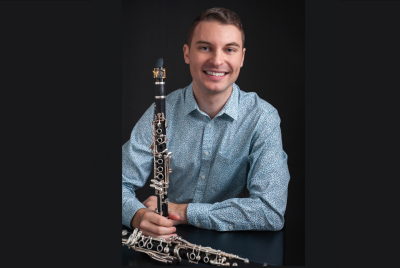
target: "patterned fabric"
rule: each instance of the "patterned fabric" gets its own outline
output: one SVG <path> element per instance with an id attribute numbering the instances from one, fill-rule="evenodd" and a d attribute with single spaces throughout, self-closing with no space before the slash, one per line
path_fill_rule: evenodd
<path id="1" fill-rule="evenodd" d="M 170 93 L 166 99 L 166 117 L 168 121 L 167 136 L 167 148 L 172 154 L 170 181 L 168 196 L 171 203 L 188 203 L 187 216 L 189 224 L 202 228 L 221 231 L 240 230 L 281 230 L 284 224 L 284 215 L 286 208 L 288 185 L 290 177 L 287 164 L 287 155 L 282 148 L 280 121 L 277 110 L 267 102 L 259 98 L 257 94 L 241 91 L 237 85 L 233 83 L 233 91 L 225 106 L 216 117 L 211 120 L 209 116 L 200 110 L 194 98 L 192 84 L 187 87 Z M 128 227 L 137 210 L 145 207 L 135 196 L 135 190 L 144 186 L 153 166 L 149 146 L 152 141 L 152 133 L 153 103 L 134 127 L 129 141 L 122 146 L 122 223 Z"/>

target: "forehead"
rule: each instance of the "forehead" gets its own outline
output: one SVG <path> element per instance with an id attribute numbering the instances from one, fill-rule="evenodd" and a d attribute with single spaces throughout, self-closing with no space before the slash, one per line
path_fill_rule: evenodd
<path id="1" fill-rule="evenodd" d="M 210 42 L 214 45 L 224 45 L 233 42 L 235 42 L 241 45 L 242 43 L 242 38 L 241 31 L 235 25 L 229 24 L 222 24 L 217 21 L 201 21 L 196 27 L 194 31 L 193 36 L 192 42 L 193 44 L 199 40 L 204 41 Z"/>

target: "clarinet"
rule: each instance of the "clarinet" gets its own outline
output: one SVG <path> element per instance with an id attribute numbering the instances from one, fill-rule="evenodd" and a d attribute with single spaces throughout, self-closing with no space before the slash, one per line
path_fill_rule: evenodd
<path id="1" fill-rule="evenodd" d="M 122 230 L 122 245 L 134 250 L 145 253 L 155 260 L 168 264 L 179 262 L 183 259 L 187 259 L 191 263 L 197 264 L 200 263 L 219 266 L 247 266 L 252 265 L 267 266 L 267 264 L 263 264 L 251 262 L 246 258 L 242 258 L 236 255 L 213 249 L 209 247 L 204 247 L 190 243 L 179 236 L 171 236 L 168 240 L 161 238 L 157 238 L 142 235 L 142 232 L 135 228 L 133 232 L 131 233 L 126 230 Z"/>
<path id="2" fill-rule="evenodd" d="M 261 265 L 259 263 L 251 262 L 246 258 L 242 258 L 236 255 L 213 249 L 209 247 L 204 247 L 190 243 L 179 236 L 171 236 L 168 240 L 161 238 L 157 238 L 143 235 L 136 227 L 132 233 L 125 230 L 122 231 L 122 245 L 134 250 L 145 253 L 155 260 L 169 264 L 173 262 L 180 262 L 185 258 L 191 263 L 202 263 L 212 265 L 225 266 Z M 167 122 L 166 117 L 165 100 L 166 96 L 164 79 L 166 78 L 166 74 L 162 58 L 159 58 L 153 71 L 155 80 L 156 89 L 155 94 L 154 117 L 152 122 L 153 132 L 153 139 L 150 148 L 154 161 L 154 179 L 150 179 L 152 183 L 150 187 L 154 188 L 157 196 L 157 207 L 154 211 L 162 216 L 168 217 L 168 202 L 167 191 L 169 182 L 170 164 L 172 152 L 168 152 L 166 145 L 167 139 L 166 134 Z"/>
<path id="3" fill-rule="evenodd" d="M 157 197 L 157 207 L 155 212 L 162 216 L 168 217 L 168 199 L 167 192 L 169 181 L 169 175 L 172 171 L 170 167 L 171 156 L 172 152 L 168 152 L 166 144 L 167 140 L 166 131 L 167 125 L 165 100 L 166 96 L 164 79 L 166 78 L 166 71 L 163 63 L 163 59 L 159 58 L 157 61 L 153 72 L 155 80 L 155 94 L 154 117 L 152 122 L 153 132 L 153 138 L 152 143 L 150 146 L 151 153 L 154 158 L 153 164 L 154 166 L 154 179 L 151 179 L 152 184 L 149 186 L 155 189 L 155 193 Z"/>

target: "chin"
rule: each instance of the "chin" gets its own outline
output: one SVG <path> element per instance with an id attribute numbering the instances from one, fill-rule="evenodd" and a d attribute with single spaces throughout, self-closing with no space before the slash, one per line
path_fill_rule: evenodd
<path id="1" fill-rule="evenodd" d="M 224 89 L 222 89 L 216 88 L 218 89 L 214 88 L 210 88 L 206 87 L 206 88 L 209 93 L 216 94 L 220 93 L 224 91 Z"/>
<path id="2" fill-rule="evenodd" d="M 214 93 L 219 93 L 224 91 L 229 88 L 229 86 L 223 85 L 205 85 L 205 87 L 209 92 Z"/>

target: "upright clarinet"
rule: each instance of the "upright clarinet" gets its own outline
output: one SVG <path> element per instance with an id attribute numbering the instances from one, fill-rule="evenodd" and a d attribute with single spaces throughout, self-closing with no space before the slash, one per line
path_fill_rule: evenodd
<path id="1" fill-rule="evenodd" d="M 172 171 L 170 167 L 171 156 L 172 152 L 168 152 L 166 144 L 167 140 L 166 131 L 167 126 L 165 98 L 166 98 L 165 85 L 166 71 L 164 67 L 163 59 L 159 58 L 157 61 L 153 72 L 155 80 L 155 94 L 154 117 L 152 122 L 153 132 L 153 139 L 150 148 L 152 155 L 154 158 L 154 179 L 151 179 L 152 184 L 149 186 L 155 189 L 155 193 L 157 197 L 157 208 L 155 212 L 162 216 L 168 217 L 168 198 L 167 191 L 169 183 L 169 175 Z"/>
<path id="2" fill-rule="evenodd" d="M 132 233 L 122 229 L 122 245 L 127 246 L 137 251 L 145 253 L 155 260 L 166 263 L 180 262 L 182 259 L 186 259 L 191 263 L 200 263 L 219 266 L 237 266 L 260 265 L 259 263 L 250 262 L 247 258 L 242 258 L 236 255 L 190 243 L 179 236 L 172 236 L 168 239 L 159 238 L 143 235 L 136 227 Z M 166 217 L 168 216 L 168 199 L 167 192 L 169 181 L 171 154 L 166 147 L 167 138 L 166 133 L 167 124 L 165 98 L 166 98 L 164 78 L 166 78 L 166 74 L 162 58 L 157 60 L 155 69 L 153 70 L 155 81 L 156 92 L 155 96 L 154 117 L 152 122 L 153 132 L 153 140 L 150 149 L 154 158 L 154 179 L 151 179 L 152 184 L 150 186 L 155 189 L 157 197 L 157 207 L 155 212 Z"/>

